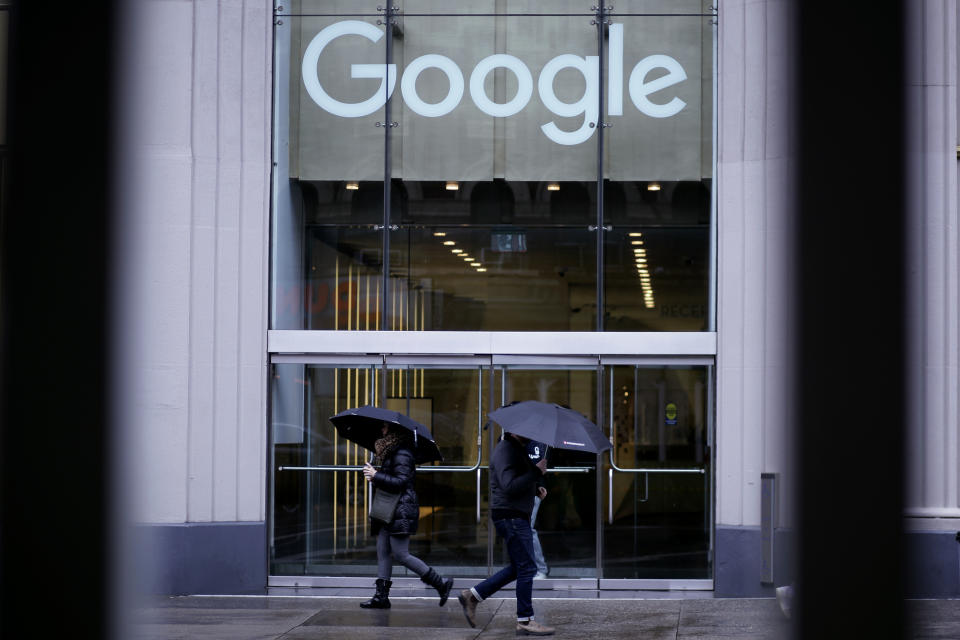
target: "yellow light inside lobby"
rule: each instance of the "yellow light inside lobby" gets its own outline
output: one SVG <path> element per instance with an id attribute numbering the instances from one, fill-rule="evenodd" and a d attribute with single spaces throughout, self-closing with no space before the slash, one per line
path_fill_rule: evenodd
<path id="1" fill-rule="evenodd" d="M 449 240 L 445 241 L 442 243 L 446 246 L 453 246 L 456 244 L 455 241 Z"/>
<path id="2" fill-rule="evenodd" d="M 473 262 L 469 264 L 474 267 L 480 267 L 481 265 L 481 263 L 477 262 Z"/>
<path id="3" fill-rule="evenodd" d="M 550 191 L 559 191 L 561 186 L 557 183 L 549 183 L 547 186 L 547 190 Z"/>
<path id="4" fill-rule="evenodd" d="M 445 237 L 446 235 L 446 233 L 441 231 L 438 231 L 433 233 L 434 237 Z"/>
<path id="5" fill-rule="evenodd" d="M 648 183 L 647 188 L 648 191 L 660 191 L 661 189 L 660 183 L 656 182 L 650 182 L 652 183 Z"/>
<path id="6" fill-rule="evenodd" d="M 455 191 L 459 190 L 459 183 L 455 181 L 447 181 L 445 186 L 446 190 L 451 191 Z"/>
<path id="7" fill-rule="evenodd" d="M 642 232 L 630 232 L 629 235 L 631 237 L 642 237 Z"/>
<path id="8" fill-rule="evenodd" d="M 455 254 L 463 253 L 463 251 L 464 250 L 456 248 L 458 249 L 452 249 L 451 252 Z"/>
<path id="9" fill-rule="evenodd" d="M 483 267 L 475 269 L 478 272 L 485 272 L 488 270 L 485 268 L 481 268 Z"/>

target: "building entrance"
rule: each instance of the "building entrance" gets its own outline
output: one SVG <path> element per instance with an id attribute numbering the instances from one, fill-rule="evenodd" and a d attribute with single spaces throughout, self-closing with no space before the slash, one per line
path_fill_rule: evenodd
<path id="1" fill-rule="evenodd" d="M 511 401 L 532 399 L 567 405 L 595 421 L 612 440 L 612 449 L 599 455 L 555 449 L 548 450 L 547 494 L 533 522 L 542 546 L 546 577 L 537 588 L 711 588 L 711 432 L 709 413 L 712 367 L 708 364 L 673 364 L 607 363 L 599 358 L 329 356 L 275 356 L 272 366 L 270 564 L 270 586 L 346 585 L 362 578 L 365 585 L 376 572 L 376 548 L 367 517 L 371 495 L 360 470 L 371 453 L 339 436 L 328 418 L 349 407 L 373 404 L 399 410 L 430 428 L 445 460 L 418 466 L 416 486 L 420 504 L 419 530 L 411 540 L 411 551 L 447 576 L 481 578 L 506 563 L 505 551 L 489 523 L 488 461 L 503 429 L 486 419 L 488 412 Z M 394 578 L 417 577 L 396 566 Z"/>

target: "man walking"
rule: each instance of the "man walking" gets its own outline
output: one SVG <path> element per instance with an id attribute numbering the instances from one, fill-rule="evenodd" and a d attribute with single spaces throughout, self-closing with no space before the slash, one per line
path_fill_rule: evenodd
<path id="1" fill-rule="evenodd" d="M 530 522 L 538 481 L 546 471 L 546 458 L 541 458 L 534 466 L 527 453 L 528 438 L 507 432 L 495 449 L 490 465 L 491 483 L 491 516 L 498 535 L 504 540 L 511 563 L 495 574 L 471 588 L 463 590 L 458 597 L 468 623 L 475 628 L 477 605 L 516 579 L 517 623 L 517 635 L 547 636 L 554 634 L 555 629 L 541 624 L 535 620 L 532 602 L 532 588 L 537 569 L 535 562 Z"/>

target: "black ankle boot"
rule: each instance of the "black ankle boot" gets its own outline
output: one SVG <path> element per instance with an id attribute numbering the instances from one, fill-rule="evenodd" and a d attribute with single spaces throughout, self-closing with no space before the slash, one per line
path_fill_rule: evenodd
<path id="1" fill-rule="evenodd" d="M 443 606 L 446 602 L 453 585 L 453 579 L 445 579 L 439 575 L 434 569 L 430 568 L 428 572 L 420 578 L 423 582 L 436 589 L 440 597 L 439 606 Z"/>
<path id="2" fill-rule="evenodd" d="M 381 579 L 377 579 L 375 583 L 376 587 L 375 595 L 370 600 L 360 603 L 360 608 L 390 609 L 391 605 L 388 596 L 393 581 Z"/>

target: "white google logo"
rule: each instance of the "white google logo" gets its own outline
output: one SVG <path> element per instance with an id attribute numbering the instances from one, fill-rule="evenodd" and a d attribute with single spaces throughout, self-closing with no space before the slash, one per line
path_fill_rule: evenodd
<path id="1" fill-rule="evenodd" d="M 598 121 L 599 57 L 562 54 L 550 60 L 540 72 L 537 87 L 541 101 L 550 112 L 561 117 L 584 117 L 581 127 L 574 131 L 563 131 L 552 121 L 542 125 L 541 129 L 550 140 L 562 145 L 578 145 L 591 137 Z M 325 47 L 336 38 L 347 35 L 362 36 L 375 43 L 385 35 L 381 29 L 362 21 L 346 20 L 326 27 L 313 38 L 305 51 L 302 64 L 302 77 L 306 90 L 315 103 L 331 114 L 349 118 L 367 116 L 384 106 L 387 96 L 392 96 L 396 82 L 396 64 L 351 64 L 351 78 L 380 78 L 380 87 L 369 99 L 356 103 L 341 102 L 330 96 L 320 84 L 317 71 L 320 57 Z M 471 99 L 482 112 L 495 117 L 510 117 L 525 108 L 533 94 L 533 77 L 524 62 L 511 54 L 495 54 L 482 59 L 470 73 L 469 88 Z M 464 93 L 465 85 L 463 73 L 453 60 L 440 54 L 426 54 L 415 59 L 405 68 L 401 81 L 401 91 L 404 101 L 411 110 L 424 117 L 438 117 L 448 114 L 459 105 Z M 665 118 L 675 115 L 687 104 L 676 96 L 664 103 L 653 103 L 649 95 L 686 80 L 687 76 L 679 61 L 667 55 L 655 54 L 640 60 L 629 74 L 628 87 L 630 99 L 639 111 L 650 117 Z M 612 24 L 609 28 L 609 57 L 608 115 L 618 116 L 623 114 L 623 24 Z M 484 92 L 484 82 L 489 72 L 501 67 L 510 70 L 519 82 L 516 95 L 506 103 L 496 103 Z M 416 80 L 427 68 L 436 68 L 447 76 L 449 89 L 445 99 L 435 103 L 427 103 L 416 93 Z M 579 71 L 585 80 L 585 91 L 580 99 L 571 103 L 563 102 L 556 97 L 553 87 L 554 80 L 559 71 L 570 68 Z M 666 70 L 666 74 L 648 82 L 646 78 L 651 71 L 658 68 Z"/>

